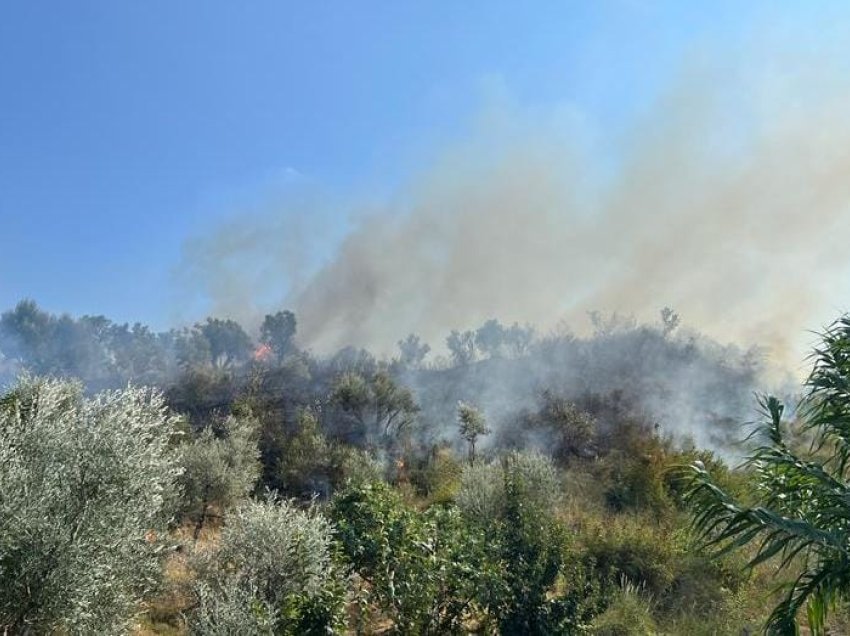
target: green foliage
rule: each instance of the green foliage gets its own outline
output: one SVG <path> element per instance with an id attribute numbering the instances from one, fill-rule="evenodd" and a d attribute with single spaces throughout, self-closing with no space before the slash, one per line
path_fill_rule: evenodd
<path id="1" fill-rule="evenodd" d="M 354 422 L 359 437 L 363 438 L 368 446 L 374 444 L 380 439 L 397 438 L 409 432 L 419 408 L 410 390 L 400 385 L 385 371 L 378 371 L 368 378 L 358 373 L 348 371 L 337 378 L 331 390 L 330 402 L 338 408 L 343 416 Z"/>
<path id="2" fill-rule="evenodd" d="M 565 529 L 554 516 L 553 502 L 558 499 L 557 484 L 551 463 L 539 456 L 514 454 L 503 461 L 504 499 L 497 526 L 499 533 L 498 549 L 503 573 L 500 589 L 496 590 L 490 609 L 497 619 L 501 632 L 508 634 L 547 634 L 573 632 L 585 624 L 594 611 L 595 593 L 582 568 L 571 562 L 570 540 Z"/>
<path id="3" fill-rule="evenodd" d="M 487 427 L 485 419 L 482 413 L 475 407 L 466 403 L 460 402 L 458 405 L 458 416 L 459 430 L 461 437 L 469 444 L 469 462 L 471 466 L 475 463 L 476 453 L 476 444 L 480 436 L 489 434 L 492 431 Z"/>
<path id="4" fill-rule="evenodd" d="M 364 582 L 365 605 L 376 605 L 381 613 L 391 619 L 397 632 L 405 634 L 433 634 L 458 633 L 464 619 L 475 606 L 483 580 L 492 575 L 485 557 L 486 536 L 483 532 L 467 524 L 456 509 L 436 506 L 420 513 L 406 506 L 397 493 L 385 484 L 377 483 L 348 489 L 335 498 L 331 511 L 342 550 L 358 577 Z"/>
<path id="5" fill-rule="evenodd" d="M 383 479 L 384 467 L 363 450 L 337 441 L 329 441 L 322 431 L 318 420 L 310 409 L 300 409 L 296 416 L 295 430 L 279 442 L 280 453 L 276 462 L 276 486 L 283 494 L 303 500 L 308 500 L 317 497 L 323 500 L 328 498 L 338 489 L 350 483 L 362 483 Z"/>
<path id="6" fill-rule="evenodd" d="M 501 527 L 500 546 L 500 557 L 506 568 L 502 587 L 492 610 L 496 614 L 502 632 L 514 634 L 548 634 L 559 629 L 562 620 L 570 617 L 561 615 L 562 608 L 547 596 L 554 587 L 567 557 L 568 538 L 563 529 L 547 512 L 527 504 L 521 491 L 527 487 L 518 476 L 508 476 L 505 486 L 505 505 Z"/>
<path id="7" fill-rule="evenodd" d="M 582 539 L 585 560 L 604 584 L 612 585 L 625 580 L 643 588 L 654 595 L 661 595 L 669 589 L 675 579 L 675 569 L 684 552 L 684 538 L 671 535 L 671 528 L 652 523 L 647 517 L 632 516 L 603 517 L 588 524 L 582 531 Z"/>
<path id="8" fill-rule="evenodd" d="M 755 566 L 775 557 L 781 569 L 802 563 L 801 571 L 789 586 L 783 599 L 774 609 L 766 626 L 769 633 L 797 633 L 797 615 L 805 607 L 810 630 L 816 634 L 824 634 L 827 612 L 837 599 L 846 598 L 850 587 L 850 489 L 847 485 L 847 470 L 850 459 L 850 317 L 843 317 L 823 334 L 822 344 L 815 352 L 815 366 L 807 382 L 808 392 L 800 408 L 805 428 L 813 434 L 819 457 L 810 459 L 793 451 L 786 442 L 782 417 L 784 408 L 775 397 L 763 398 L 760 402 L 766 421 L 755 433 L 761 444 L 748 459 L 756 480 L 758 505 L 742 504 L 714 482 L 702 463 L 696 462 L 686 472 L 688 480 L 687 500 L 695 509 L 694 525 L 707 544 L 725 550 L 738 549 L 758 540 L 758 546 L 749 564 Z"/>
<path id="9" fill-rule="evenodd" d="M 578 408 L 574 403 L 551 391 L 544 391 L 540 409 L 532 416 L 526 417 L 523 423 L 528 428 L 543 432 L 549 438 L 553 456 L 562 464 L 566 464 L 575 457 L 581 457 L 592 455 L 593 440 L 597 429 L 597 423 L 590 414 Z"/>
<path id="10" fill-rule="evenodd" d="M 460 484 L 456 498 L 456 503 L 468 518 L 480 520 L 484 523 L 494 523 L 502 514 L 505 503 L 504 498 L 504 479 L 501 465 L 497 462 L 489 464 L 480 464 L 464 467 L 460 480 Z"/>
<path id="11" fill-rule="evenodd" d="M 605 494 L 608 506 L 617 511 L 630 510 L 650 510 L 659 516 L 669 512 L 673 503 L 668 493 L 666 476 L 669 468 L 665 454 L 657 451 L 634 456 L 630 456 L 618 451 L 606 458 L 606 463 L 611 467 L 610 484 Z"/>
<path id="12" fill-rule="evenodd" d="M 194 594 L 195 606 L 189 615 L 188 625 L 191 633 L 206 636 L 235 636 L 241 634 L 271 636 L 279 619 L 279 610 L 262 597 L 251 582 L 242 582 L 238 576 L 222 576 L 217 582 L 211 583 L 201 580 L 194 585 Z"/>
<path id="13" fill-rule="evenodd" d="M 198 578 L 195 588 L 196 608 L 189 618 L 195 633 L 325 634 L 342 629 L 344 592 L 334 564 L 331 527 L 323 517 L 315 513 L 301 511 L 285 501 L 269 497 L 265 502 L 247 501 L 229 515 L 216 550 L 198 553 L 195 559 Z"/>
<path id="14" fill-rule="evenodd" d="M 197 540 L 213 506 L 223 511 L 237 503 L 248 495 L 255 485 L 260 473 L 259 453 L 256 440 L 256 421 L 229 417 L 221 426 L 218 435 L 210 425 L 204 429 L 190 442 L 181 447 L 183 473 L 180 479 L 183 496 L 183 514 L 195 521 L 194 538 Z"/>
<path id="15" fill-rule="evenodd" d="M 85 398 L 78 384 L 57 380 L 23 379 L 0 400 L 0 627 L 11 632 L 116 633 L 124 630 L 143 594 L 155 588 L 159 573 L 161 547 L 155 537 L 163 533 L 174 500 L 179 469 L 170 442 L 176 427 L 175 419 L 167 415 L 160 395 L 146 389 L 127 389 Z"/>
<path id="16" fill-rule="evenodd" d="M 512 453 L 497 462 L 465 468 L 456 501 L 470 524 L 479 526 L 490 537 L 490 557 L 499 576 L 488 578 L 489 585 L 483 603 L 503 634 L 542 634 L 570 632 L 584 625 L 595 610 L 597 595 L 588 573 L 572 552 L 569 535 L 554 515 L 561 497 L 559 478 L 550 459 L 535 453 Z"/>
<path id="17" fill-rule="evenodd" d="M 222 519 L 225 534 L 237 526 L 254 528 L 219 545 L 216 531 L 197 543 L 188 569 L 183 552 L 170 554 L 165 571 L 170 588 L 136 601 L 154 585 L 157 562 L 126 560 L 139 584 L 125 597 L 146 614 L 145 626 L 173 633 L 188 619 L 193 632 L 205 634 L 327 633 L 343 631 L 341 603 L 347 590 L 349 629 L 361 633 L 581 633 L 595 628 L 602 633 L 738 633 L 759 623 L 773 576 L 764 564 L 751 575 L 740 567 L 759 545 L 713 559 L 691 544 L 682 510 L 695 482 L 674 480 L 670 464 L 702 462 L 714 485 L 741 508 L 759 507 L 816 525 L 841 507 L 820 505 L 826 495 L 788 469 L 732 471 L 704 450 L 678 450 L 658 433 L 658 418 L 716 408 L 725 425 L 698 439 L 702 443 L 722 438 L 747 402 L 756 358 L 676 331 L 678 316 L 663 311 L 661 324 L 639 327 L 631 320 L 596 318 L 597 335 L 588 339 L 556 335 L 536 344 L 531 329 L 487 321 L 481 328 L 449 336 L 455 366 L 422 364 L 429 347 L 414 335 L 400 341 L 400 359 L 382 363 L 366 350 L 347 347 L 326 359 L 296 349 L 294 315 L 283 311 L 265 318 L 257 350 L 236 322 L 209 319 L 188 330 L 156 334 L 140 325 L 115 325 L 99 315 L 76 318 L 47 314 L 30 302 L 0 316 L 0 381 L 23 367 L 81 377 L 87 388 L 121 385 L 130 377 L 168 386 L 168 406 L 185 415 L 185 429 L 201 432 L 173 450 L 182 455 L 183 512 L 197 523 L 213 516 Z M 328 550 L 331 576 L 312 591 L 285 582 L 311 580 L 311 564 L 297 555 L 318 549 L 304 546 L 296 519 L 316 519 L 293 504 L 271 504 L 292 522 L 286 538 L 274 534 L 287 524 L 270 512 L 266 522 L 243 522 L 260 446 L 264 485 L 302 501 L 319 497 L 340 528 Z M 841 442 L 799 427 L 781 436 L 789 457 L 820 466 L 842 484 L 847 481 L 841 458 L 831 459 Z M 109 599 L 127 589 L 118 584 L 87 596 L 86 607 L 115 606 L 114 623 L 33 622 L 30 631 L 86 633 L 120 631 L 128 614 Z M 485 460 L 474 455 L 488 426 L 476 410 L 455 409 L 461 397 L 487 405 L 498 433 Z M 43 584 L 59 602 L 92 577 L 80 564 L 77 576 Z M 105 525 L 84 550 L 70 550 L 78 565 L 116 541 Z M 842 387 L 831 378 L 834 399 L 817 401 L 829 422 L 843 422 Z M 19 523 L 17 542 L 48 536 L 48 522 Z M 470 449 L 470 462 L 444 436 L 455 418 Z M 62 490 L 52 503 L 54 518 L 77 503 Z M 18 557 L 0 542 L 0 566 L 11 572 Z M 3 574 L 0 598 L 13 594 L 19 577 Z M 694 377 L 704 380 L 693 399 L 680 389 Z M 527 447 L 544 448 L 552 459 L 531 453 L 499 454 Z M 796 574 L 805 566 L 804 549 L 788 568 Z M 537 409 L 519 410 L 548 386 Z M 41 593 L 28 569 L 25 593 Z M 838 603 L 830 629 L 844 634 L 847 622 L 835 621 Z M 765 504 L 782 487 L 788 491 L 782 501 Z M 831 538 L 843 536 L 837 521 L 827 529 Z M 0 518 L 5 533 L 16 522 Z M 350 578 L 339 577 L 341 562 Z"/>
<path id="18" fill-rule="evenodd" d="M 207 318 L 205 322 L 196 326 L 208 344 L 212 364 L 219 367 L 230 366 L 246 362 L 251 356 L 253 346 L 250 338 L 245 332 L 239 323 L 230 319 Z"/>
<path id="19" fill-rule="evenodd" d="M 205 425 L 211 418 L 216 416 L 234 402 L 238 394 L 236 380 L 232 370 L 209 367 L 192 367 L 184 370 L 170 387 L 167 394 L 169 406 L 173 409 L 188 416 L 194 425 L 198 427 Z"/>
<path id="20" fill-rule="evenodd" d="M 430 503 L 451 503 L 455 501 L 464 469 L 463 464 L 456 458 L 448 444 L 435 445 L 425 457 L 413 457 L 406 459 L 409 466 L 409 478 L 420 496 L 427 498 Z"/>
<path id="21" fill-rule="evenodd" d="M 333 461 L 333 450 L 320 430 L 318 421 L 311 411 L 303 409 L 298 412 L 295 433 L 286 441 L 279 462 L 278 470 L 281 486 L 287 494 L 300 497 L 318 494 L 328 495 Z"/>
<path id="22" fill-rule="evenodd" d="M 624 581 L 604 612 L 594 619 L 592 626 L 591 633 L 598 636 L 644 636 L 657 633 L 658 629 L 653 616 L 651 604 L 649 600 L 639 587 Z"/>
<path id="23" fill-rule="evenodd" d="M 484 523 L 495 522 L 504 516 L 508 501 L 507 484 L 512 484 L 517 491 L 516 495 L 522 497 L 526 507 L 544 511 L 548 514 L 555 510 L 561 498 L 561 486 L 557 471 L 549 458 L 534 452 L 517 452 L 509 454 L 501 459 L 490 464 L 465 467 L 462 473 L 460 487 L 456 499 L 458 507 L 471 519 L 476 519 Z"/>

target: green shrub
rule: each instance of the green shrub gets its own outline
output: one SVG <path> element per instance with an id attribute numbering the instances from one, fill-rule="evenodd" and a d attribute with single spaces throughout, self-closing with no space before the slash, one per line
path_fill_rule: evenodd
<path id="1" fill-rule="evenodd" d="M 486 524 L 503 517 L 507 503 L 506 484 L 511 483 L 516 490 L 515 497 L 523 501 L 524 505 L 550 513 L 555 510 L 561 500 L 561 484 L 555 467 L 549 457 L 533 452 L 514 452 L 492 463 L 464 467 L 456 500 L 459 507 L 469 518 Z"/>
<path id="2" fill-rule="evenodd" d="M 614 595 L 605 611 L 594 619 L 591 632 L 597 636 L 645 636 L 657 633 L 657 626 L 653 617 L 651 602 L 639 588 L 625 581 Z"/>
<path id="3" fill-rule="evenodd" d="M 376 483 L 349 488 L 334 499 L 331 510 L 341 548 L 358 578 L 367 584 L 361 589 L 364 608 L 374 604 L 385 617 L 392 620 L 396 631 L 407 634 L 433 634 L 458 633 L 464 620 L 477 603 L 484 580 L 492 574 L 486 555 L 486 537 L 483 532 L 467 523 L 456 508 L 433 507 L 420 513 L 405 505 L 398 494 L 386 484 Z"/>
<path id="4" fill-rule="evenodd" d="M 582 531 L 583 556 L 588 566 L 594 568 L 600 579 L 610 585 L 624 580 L 644 588 L 653 595 L 663 594 L 673 583 L 675 576 L 675 566 L 683 550 L 683 540 L 671 535 L 670 528 L 659 526 L 653 519 L 636 516 L 608 516 L 589 523 Z"/>
<path id="5" fill-rule="evenodd" d="M 668 493 L 666 477 L 668 469 L 665 453 L 661 452 L 648 453 L 632 457 L 616 451 L 605 459 L 607 465 L 611 467 L 609 478 L 610 482 L 605 494 L 606 503 L 614 512 L 627 510 L 640 511 L 644 510 L 660 516 L 669 512 L 674 504 Z"/>
<path id="6" fill-rule="evenodd" d="M 491 585 L 484 604 L 502 634 L 548 634 L 574 631 L 586 623 L 598 606 L 597 589 L 588 576 L 588 570 L 574 557 L 567 529 L 554 517 L 561 499 L 561 486 L 556 469 L 549 458 L 536 453 L 512 453 L 488 465 L 471 466 L 464 469 L 457 503 L 471 523 L 479 525 L 490 537 L 491 559 L 498 564 L 499 578 L 486 581 Z"/>
<path id="7" fill-rule="evenodd" d="M 463 465 L 459 462 L 450 448 L 446 446 L 436 446 L 424 457 L 406 457 L 406 462 L 409 467 L 409 478 L 412 485 L 416 488 L 417 494 L 428 499 L 431 504 L 438 503 L 450 503 L 454 501 L 460 487 L 460 482 L 463 471 Z"/>
<path id="8" fill-rule="evenodd" d="M 271 634 L 323 634 L 342 627 L 344 591 L 338 577 L 332 556 L 332 532 L 330 524 L 318 514 L 301 511 L 290 504 L 270 497 L 266 502 L 247 502 L 229 514 L 216 549 L 196 554 L 195 558 L 198 580 L 195 590 L 198 606 L 190 621 L 197 633 L 206 633 L 205 629 L 220 630 L 214 633 L 226 633 L 226 629 L 236 617 L 247 622 L 242 633 L 254 633 L 255 625 L 267 625 Z M 230 616 L 227 609 L 238 607 L 243 609 L 234 610 Z"/>
<path id="9" fill-rule="evenodd" d="M 497 617 L 501 633 L 514 634 L 546 634 L 560 631 L 571 618 L 569 608 L 549 597 L 566 563 L 568 544 L 567 532 L 551 517 L 551 512 L 530 504 L 525 500 L 524 492 L 528 487 L 522 476 L 508 473 L 505 485 L 505 503 L 499 528 L 500 557 L 504 568 L 502 588 L 496 596 L 497 601 L 491 609 Z"/>

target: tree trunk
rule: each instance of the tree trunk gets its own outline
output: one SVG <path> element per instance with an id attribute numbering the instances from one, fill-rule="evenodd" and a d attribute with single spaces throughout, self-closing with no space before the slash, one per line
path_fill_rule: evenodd
<path id="1" fill-rule="evenodd" d="M 193 534 L 193 539 L 194 543 L 197 543 L 204 524 L 206 520 L 208 504 L 205 496 L 202 506 L 201 513 L 195 527 Z"/>

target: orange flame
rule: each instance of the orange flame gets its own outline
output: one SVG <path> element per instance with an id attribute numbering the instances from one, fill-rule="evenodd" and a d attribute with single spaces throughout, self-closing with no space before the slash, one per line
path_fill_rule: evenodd
<path id="1" fill-rule="evenodd" d="M 260 344 L 253 352 L 252 356 L 255 361 L 262 362 L 266 361 L 271 358 L 272 354 L 272 350 L 270 346 L 266 344 Z"/>

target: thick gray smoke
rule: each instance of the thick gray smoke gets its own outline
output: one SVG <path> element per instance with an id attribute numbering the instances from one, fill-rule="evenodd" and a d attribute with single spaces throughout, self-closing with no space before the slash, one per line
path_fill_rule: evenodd
<path id="1" fill-rule="evenodd" d="M 615 137 L 569 107 L 545 117 L 502 102 L 487 109 L 466 140 L 458 143 L 380 209 L 361 214 L 331 254 L 304 279 L 286 219 L 299 218 L 298 209 L 287 207 L 276 219 L 233 233 L 232 228 L 196 240 L 186 259 L 192 283 L 205 289 L 215 311 L 246 319 L 276 305 L 291 308 L 298 314 L 300 343 L 321 352 L 352 344 L 386 352 L 409 331 L 438 346 L 449 329 L 474 327 L 493 315 L 505 322 L 533 323 L 542 331 L 564 321 L 581 330 L 587 310 L 622 311 L 648 320 L 664 305 L 674 307 L 687 322 L 715 338 L 766 346 L 774 360 L 798 369 L 809 340 L 805 333 L 830 321 L 843 308 L 848 288 L 847 247 L 850 229 L 850 87 L 839 73 L 767 65 L 731 73 L 694 64 L 636 123 L 630 133 Z M 262 261 L 262 275 L 240 275 L 248 264 Z"/>

